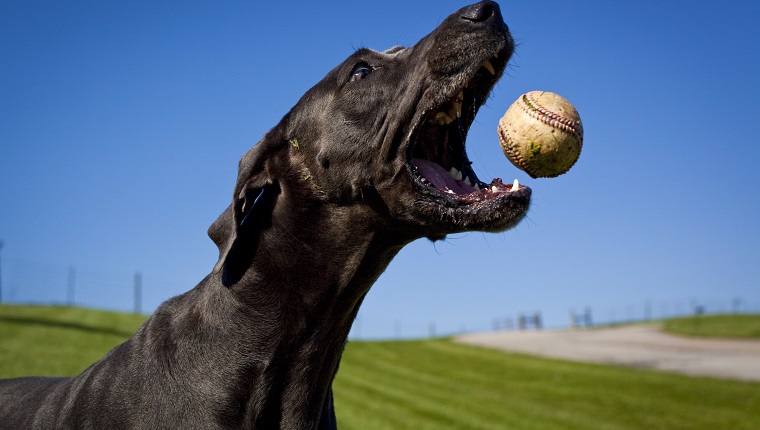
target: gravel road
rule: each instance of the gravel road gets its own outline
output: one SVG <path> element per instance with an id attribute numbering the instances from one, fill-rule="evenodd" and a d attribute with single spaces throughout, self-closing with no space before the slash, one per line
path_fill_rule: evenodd
<path id="1" fill-rule="evenodd" d="M 688 374 L 749 381 L 760 381 L 760 340 L 709 339 L 677 336 L 663 333 L 657 325 L 642 325 L 605 329 L 562 331 L 501 332 L 462 335 L 455 339 L 459 342 L 539 356 L 627 366 Z"/>

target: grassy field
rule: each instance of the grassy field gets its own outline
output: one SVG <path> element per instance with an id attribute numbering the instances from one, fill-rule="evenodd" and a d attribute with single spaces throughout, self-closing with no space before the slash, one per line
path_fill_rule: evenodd
<path id="1" fill-rule="evenodd" d="M 682 318 L 678 318 L 665 321 L 663 326 L 666 331 L 676 334 L 704 337 L 745 338 L 751 338 L 760 339 L 760 315 L 739 315 L 723 315 L 697 316 Z"/>
<path id="2" fill-rule="evenodd" d="M 29 375 L 71 375 L 79 373 L 90 364 L 103 356 L 106 352 L 132 335 L 147 317 L 138 315 L 67 307 L 33 307 L 0 305 L 0 378 Z"/>
<path id="3" fill-rule="evenodd" d="M 760 384 L 689 377 L 649 371 L 535 358 L 460 345 L 446 339 L 402 342 L 352 342 L 348 345 L 334 386 L 339 426 L 343 429 L 654 429 L 760 429 Z M 144 317 L 70 308 L 0 306 L 0 378 L 28 374 L 69 375 L 77 373 L 136 330 Z"/>
<path id="4" fill-rule="evenodd" d="M 349 344 L 335 384 L 336 406 L 340 423 L 346 429 L 760 429 L 760 385 L 703 378 L 695 378 L 641 370 L 549 360 L 470 347 L 443 340 L 412 342 L 358 342 Z"/>

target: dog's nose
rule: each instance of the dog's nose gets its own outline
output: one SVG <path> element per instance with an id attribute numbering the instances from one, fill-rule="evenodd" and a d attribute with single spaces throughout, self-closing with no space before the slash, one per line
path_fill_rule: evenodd
<path id="1" fill-rule="evenodd" d="M 462 19 L 478 23 L 486 21 L 495 16 L 501 17 L 498 3 L 488 0 L 486 0 L 470 6 L 463 10 L 461 17 Z"/>

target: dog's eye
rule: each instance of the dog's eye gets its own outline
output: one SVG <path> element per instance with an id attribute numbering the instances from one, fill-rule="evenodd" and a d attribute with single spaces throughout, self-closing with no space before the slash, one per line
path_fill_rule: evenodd
<path id="1" fill-rule="evenodd" d="M 355 65 L 351 73 L 350 82 L 358 81 L 366 77 L 370 73 L 374 70 L 368 64 L 364 63 L 360 63 Z"/>

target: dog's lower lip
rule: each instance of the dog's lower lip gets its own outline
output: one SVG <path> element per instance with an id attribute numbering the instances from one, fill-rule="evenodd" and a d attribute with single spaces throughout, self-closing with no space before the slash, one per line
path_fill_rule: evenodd
<path id="1" fill-rule="evenodd" d="M 531 192 L 530 188 L 520 184 L 516 178 L 510 185 L 504 184 L 501 178 L 495 178 L 488 184 L 480 182 L 473 184 L 468 184 L 466 179 L 461 176 L 461 172 L 453 168 L 448 172 L 441 166 L 432 161 L 412 158 L 409 163 L 410 168 L 417 179 L 418 185 L 432 191 L 441 198 L 454 200 L 458 203 L 468 205 L 489 201 L 500 197 L 525 196 Z"/>

